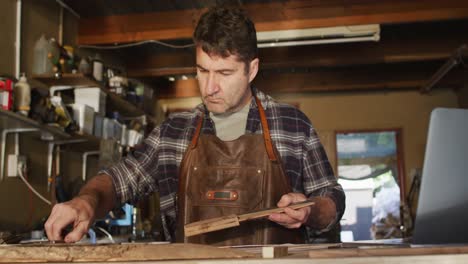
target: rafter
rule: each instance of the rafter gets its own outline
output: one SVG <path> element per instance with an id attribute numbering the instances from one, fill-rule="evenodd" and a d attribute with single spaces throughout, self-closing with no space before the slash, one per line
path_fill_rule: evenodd
<path id="1" fill-rule="evenodd" d="M 355 43 L 293 47 L 286 47 L 270 49 L 260 49 L 261 69 L 288 68 L 327 67 L 340 67 L 358 65 L 397 63 L 420 61 L 445 60 L 461 45 L 468 42 L 468 37 L 465 33 L 468 29 L 468 23 L 458 23 L 454 26 L 449 25 L 438 29 L 433 26 L 425 26 L 425 30 L 418 30 L 409 26 L 399 29 L 386 28 L 380 43 Z M 127 61 L 128 75 L 132 77 L 153 77 L 169 75 L 187 74 L 196 72 L 194 67 L 195 61 L 194 54 L 187 52 L 175 52 L 157 53 L 143 52 L 139 54 L 132 54 Z M 427 27 L 431 28 L 428 33 Z"/>
<path id="2" fill-rule="evenodd" d="M 328 1 L 308 0 L 292 0 L 288 1 L 250 4 L 244 6 L 256 24 L 257 31 L 279 30 L 301 28 L 325 27 L 376 23 L 384 24 L 468 18 L 468 2 L 456 0 L 424 0 L 418 1 L 396 0 L 365 1 L 359 0 L 332 0 Z M 204 10 L 194 9 L 186 10 L 111 16 L 80 19 L 78 44 L 105 44 L 131 42 L 153 39 L 162 40 L 186 38 L 190 38 L 197 20 Z"/>
<path id="3" fill-rule="evenodd" d="M 298 72 L 283 72 L 275 70 L 261 72 L 255 79 L 253 84 L 260 89 L 269 93 L 307 93 L 338 92 L 349 91 L 400 90 L 407 89 L 418 90 L 427 80 L 440 65 L 443 61 L 438 62 L 414 63 L 405 63 L 385 65 L 372 65 L 360 67 L 344 68 L 321 68 Z M 192 97 L 199 96 L 199 90 L 198 85 L 195 79 L 181 80 L 173 82 L 162 82 L 155 86 L 158 87 L 157 98 L 173 98 Z M 463 85 L 463 79 L 459 76 L 445 80 L 439 84 L 445 88 L 461 88 Z"/>

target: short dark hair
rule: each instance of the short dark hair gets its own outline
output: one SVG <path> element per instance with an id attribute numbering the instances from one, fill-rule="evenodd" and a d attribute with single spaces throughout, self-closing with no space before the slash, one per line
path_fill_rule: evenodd
<path id="1" fill-rule="evenodd" d="M 201 16 L 195 29 L 193 36 L 195 44 L 201 47 L 204 52 L 211 55 L 220 56 L 224 58 L 233 55 L 238 56 L 240 60 L 246 64 L 246 72 L 250 62 L 258 56 L 256 32 L 254 24 L 242 9 L 235 7 L 223 7 L 217 6 L 210 9 Z"/>

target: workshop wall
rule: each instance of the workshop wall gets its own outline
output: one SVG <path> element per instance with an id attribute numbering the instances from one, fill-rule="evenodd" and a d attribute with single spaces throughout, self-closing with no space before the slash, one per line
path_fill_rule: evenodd
<path id="1" fill-rule="evenodd" d="M 404 162 L 406 173 L 406 187 L 411 183 L 410 172 L 413 168 L 422 168 L 430 114 L 435 107 L 458 107 L 458 98 L 453 90 L 437 90 L 428 95 L 421 94 L 417 91 L 358 93 L 311 95 L 277 96 L 278 100 L 289 102 L 298 102 L 302 111 L 310 118 L 317 130 L 325 147 L 330 160 L 336 171 L 335 138 L 335 131 L 350 130 L 381 129 L 402 128 L 402 133 Z"/>
<path id="2" fill-rule="evenodd" d="M 464 87 L 460 89 L 457 93 L 459 100 L 458 100 L 460 107 L 464 108 L 468 108 L 468 81 L 464 86 Z"/>
<path id="3" fill-rule="evenodd" d="M 40 200 L 30 192 L 20 178 L 5 178 L 0 184 L 0 212 L 0 230 L 19 231 L 17 232 L 28 231 L 35 226 L 40 224 L 50 214 L 50 206 Z M 60 7 L 55 1 L 45 0 L 22 0 L 21 63 L 20 71 L 26 73 L 30 84 L 32 88 L 39 87 L 45 88 L 44 85 L 30 78 L 32 70 L 34 43 L 43 33 L 48 38 L 58 38 L 59 26 L 59 15 Z M 48 199 L 50 199 L 50 194 L 47 190 L 47 144 L 39 139 L 37 135 L 33 136 L 21 133 L 19 142 L 20 154 L 28 156 L 28 180 L 35 189 Z M 0 54 L 2 58 L 0 65 L 0 73 L 14 74 L 14 50 L 16 26 L 15 15 L 5 15 L 0 17 L 0 31 L 3 35 L 0 44 Z M 64 12 L 64 43 L 74 44 L 77 30 L 77 23 L 75 18 Z M 73 178 L 81 177 L 81 160 L 71 158 L 67 164 L 71 173 L 68 177 Z M 1 0 L 0 5 L 3 14 L 16 14 L 16 0 Z M 8 154 L 12 154 L 14 150 L 13 133 L 7 139 L 5 160 L 6 164 Z M 8 124 L 1 124 L 1 129 L 8 128 Z"/>
<path id="4" fill-rule="evenodd" d="M 16 0 L 2 0 L 0 3 L 0 10 L 2 10 L 3 15 L 0 16 L 0 30 L 1 34 L 0 39 L 0 74 L 14 75 L 14 70 L 15 66 L 14 63 L 15 59 L 14 55 L 15 47 L 15 28 L 16 12 L 12 12 L 16 10 Z M 10 14 L 12 15 L 5 15 Z"/>

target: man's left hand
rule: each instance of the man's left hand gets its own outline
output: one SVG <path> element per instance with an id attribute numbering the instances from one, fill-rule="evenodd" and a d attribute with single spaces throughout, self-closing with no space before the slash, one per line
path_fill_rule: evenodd
<path id="1" fill-rule="evenodd" d="M 277 223 L 287 228 L 293 229 L 294 228 L 299 228 L 302 224 L 306 223 L 309 217 L 311 211 L 311 207 L 306 207 L 295 210 L 287 207 L 291 204 L 301 202 L 306 200 L 308 198 L 304 194 L 300 193 L 289 193 L 282 196 L 280 200 L 276 205 L 281 208 L 286 207 L 283 213 L 276 213 L 269 215 L 268 219 Z"/>

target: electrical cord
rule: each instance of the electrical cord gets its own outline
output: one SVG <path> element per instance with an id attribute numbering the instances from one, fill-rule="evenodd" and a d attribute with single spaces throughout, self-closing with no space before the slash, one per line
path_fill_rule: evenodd
<path id="1" fill-rule="evenodd" d="M 28 192 L 29 200 L 29 218 L 27 223 L 27 227 L 30 228 L 32 227 L 33 216 L 34 208 L 33 202 L 34 204 L 33 197 L 33 193 L 30 189 Z M 25 179 L 28 180 L 28 175 L 29 174 L 25 173 Z"/>
<path id="2" fill-rule="evenodd" d="M 82 48 L 88 48 L 95 49 L 108 50 L 126 48 L 143 45 L 146 44 L 150 43 L 157 44 L 167 47 L 177 49 L 181 49 L 193 47 L 196 45 L 192 43 L 184 45 L 175 45 L 160 41 L 156 40 L 147 40 L 145 41 L 137 42 L 133 43 L 117 45 L 109 46 L 88 45 L 80 45 L 77 47 Z"/>
<path id="3" fill-rule="evenodd" d="M 52 203 L 35 190 L 29 183 L 25 178 L 23 174 L 23 167 L 20 163 L 18 166 L 18 168 L 19 176 L 26 185 L 30 190 L 31 191 L 43 201 L 49 205 L 52 205 Z M 115 244 L 116 243 L 112 236 L 109 232 L 104 229 L 100 227 L 94 227 L 99 230 L 103 233 L 109 238 L 110 242 Z"/>
<path id="4" fill-rule="evenodd" d="M 23 174 L 23 169 L 24 169 L 22 165 L 18 164 L 18 168 L 19 176 L 29 189 L 37 196 L 43 201 L 49 205 L 52 205 L 52 203 L 41 195 L 41 194 L 34 189 L 24 177 Z"/>
<path id="5" fill-rule="evenodd" d="M 111 242 L 112 243 L 116 243 L 111 234 L 103 228 L 98 226 L 94 227 L 99 230 L 107 236 Z"/>

